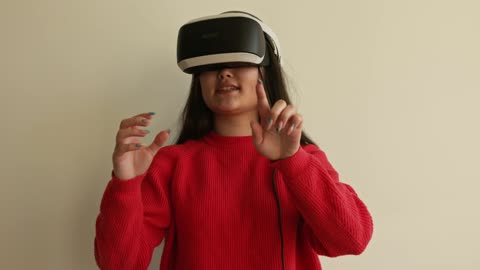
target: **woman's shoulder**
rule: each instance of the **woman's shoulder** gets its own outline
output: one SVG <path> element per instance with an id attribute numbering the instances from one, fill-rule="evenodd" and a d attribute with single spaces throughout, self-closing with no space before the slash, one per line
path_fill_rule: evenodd
<path id="1" fill-rule="evenodd" d="M 318 152 L 324 152 L 315 144 L 310 143 L 310 144 L 301 145 L 302 149 L 309 153 Z"/>

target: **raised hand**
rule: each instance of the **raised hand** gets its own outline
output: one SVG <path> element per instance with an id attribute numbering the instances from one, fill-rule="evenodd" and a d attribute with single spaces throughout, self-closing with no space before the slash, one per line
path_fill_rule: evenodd
<path id="1" fill-rule="evenodd" d="M 286 158 L 295 154 L 298 150 L 300 146 L 300 141 L 302 130 L 303 117 L 296 112 L 296 108 L 292 105 L 288 105 L 284 100 L 278 100 L 273 107 L 270 107 L 263 85 L 260 80 L 256 87 L 258 104 L 258 111 L 261 122 L 253 121 L 251 123 L 253 142 L 257 150 L 265 157 L 273 161 Z"/>
<path id="2" fill-rule="evenodd" d="M 118 178 L 124 180 L 131 179 L 146 172 L 150 165 L 154 157 L 157 152 L 167 140 L 169 136 L 169 130 L 158 133 L 152 143 L 148 146 L 140 142 L 140 138 L 145 136 L 150 132 L 140 128 L 141 126 L 146 127 L 150 124 L 153 113 L 143 113 L 121 121 L 119 130 L 116 136 L 116 145 L 112 156 L 114 175 Z"/>

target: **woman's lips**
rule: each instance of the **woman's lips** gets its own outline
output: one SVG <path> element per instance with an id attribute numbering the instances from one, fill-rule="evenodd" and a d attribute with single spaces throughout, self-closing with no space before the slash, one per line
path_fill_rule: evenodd
<path id="1" fill-rule="evenodd" d="M 228 87 L 223 87 L 216 89 L 219 91 L 226 91 L 237 90 L 240 88 L 233 86 L 226 86 Z"/>
<path id="2" fill-rule="evenodd" d="M 232 86 L 234 85 L 230 86 L 224 86 L 217 88 L 216 92 L 220 94 L 224 94 L 238 91 L 240 88 L 236 86 Z"/>

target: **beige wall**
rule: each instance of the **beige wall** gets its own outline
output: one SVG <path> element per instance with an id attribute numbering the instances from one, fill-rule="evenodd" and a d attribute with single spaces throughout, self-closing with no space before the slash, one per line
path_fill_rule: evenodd
<path id="1" fill-rule="evenodd" d="M 175 66 L 176 31 L 187 20 L 228 10 L 245 10 L 258 15 L 276 31 L 280 39 L 291 84 L 295 86 L 294 100 L 305 121 L 304 128 L 325 151 L 345 182 L 353 186 L 370 209 L 376 225 L 373 239 L 363 255 L 322 259 L 325 269 L 403 270 L 408 269 L 478 269 L 480 262 L 478 251 L 480 220 L 479 204 L 480 98 L 480 5 L 478 1 L 379 1 L 175 1 L 92 1 L 29 1 L 3 0 L 0 5 L 0 57 L 1 173 L 0 269 L 95 269 L 93 254 L 94 225 L 102 194 L 109 178 L 114 137 L 120 120 L 140 112 L 155 111 L 157 115 L 151 129 L 156 132 L 169 127 L 177 135 L 177 119 L 186 97 L 189 78 Z M 161 248 L 157 248 L 151 269 L 158 269 Z"/>

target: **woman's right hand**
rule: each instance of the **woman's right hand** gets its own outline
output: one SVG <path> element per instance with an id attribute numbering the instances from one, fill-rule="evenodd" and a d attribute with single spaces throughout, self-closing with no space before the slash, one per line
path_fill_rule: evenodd
<path id="1" fill-rule="evenodd" d="M 118 179 L 125 180 L 131 179 L 146 172 L 150 165 L 155 155 L 167 140 L 169 137 L 170 130 L 161 131 L 161 132 L 157 134 L 151 145 L 147 146 L 140 142 L 140 138 L 145 136 L 150 132 L 140 128 L 141 126 L 146 127 L 150 124 L 153 113 L 143 113 L 121 121 L 119 130 L 116 136 L 116 145 L 112 157 L 114 174 Z"/>

